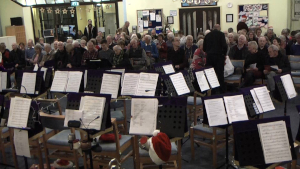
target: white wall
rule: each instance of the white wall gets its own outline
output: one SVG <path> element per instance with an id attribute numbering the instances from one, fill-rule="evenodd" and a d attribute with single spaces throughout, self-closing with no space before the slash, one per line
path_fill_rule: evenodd
<path id="1" fill-rule="evenodd" d="M 23 7 L 23 17 L 24 23 L 23 23 L 25 27 L 26 35 L 26 40 L 28 41 L 30 39 L 34 39 L 33 24 L 32 25 L 33 20 L 32 22 L 31 12 L 31 8 L 29 7 Z"/>
<path id="2" fill-rule="evenodd" d="M 288 0 L 250 0 L 252 1 L 246 0 L 219 0 L 218 5 L 221 9 L 221 26 L 222 30 L 226 30 L 231 27 L 236 30 L 236 26 L 238 22 L 238 5 L 246 4 L 267 3 L 269 4 L 269 25 L 273 27 L 276 34 L 280 34 L 281 30 L 289 26 L 287 21 L 288 15 Z M 137 25 L 137 15 L 136 11 L 143 9 L 163 9 L 163 13 L 167 16 L 169 16 L 170 10 L 177 10 L 179 16 L 179 8 L 181 8 L 181 0 L 172 1 L 174 0 L 126 0 L 127 14 L 127 20 L 133 25 Z M 226 14 L 234 14 L 234 23 L 226 23 Z M 174 23 L 171 28 L 178 30 L 179 28 L 179 18 L 177 15 L 174 19 Z M 230 2 L 233 4 L 233 8 L 227 8 L 227 3 Z"/>

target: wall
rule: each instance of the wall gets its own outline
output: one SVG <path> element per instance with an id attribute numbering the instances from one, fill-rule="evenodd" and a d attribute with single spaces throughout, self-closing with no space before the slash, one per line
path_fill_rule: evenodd
<path id="1" fill-rule="evenodd" d="M 124 24 L 125 23 L 124 19 L 124 15 L 123 2 L 118 2 L 118 10 L 119 14 L 118 12 L 119 20 L 119 27 L 122 27 Z"/>
<path id="2" fill-rule="evenodd" d="M 236 26 L 238 22 L 238 5 L 246 4 L 265 3 L 269 3 L 269 16 L 270 20 L 269 22 L 271 26 L 273 26 L 274 30 L 276 34 L 280 34 L 281 30 L 289 26 L 287 21 L 288 13 L 288 0 L 250 0 L 252 1 L 246 0 L 220 0 L 218 3 L 221 9 L 221 26 L 222 30 L 226 30 L 231 27 L 236 30 Z M 169 16 L 171 10 L 176 10 L 179 15 L 179 9 L 181 6 L 180 0 L 163 0 L 164 3 L 162 5 L 162 0 L 126 0 L 127 14 L 127 20 L 133 25 L 137 25 L 137 15 L 136 11 L 143 9 L 163 9 L 164 16 Z M 179 17 L 175 15 L 174 19 L 174 23 L 171 27 L 178 31 L 179 27 Z M 234 14 L 234 23 L 226 23 L 226 14 Z M 227 8 L 227 3 L 230 2 L 233 4 L 233 8 Z M 277 13 L 281 10 L 280 14 Z M 130 29 L 131 32 L 131 26 Z"/>
<path id="3" fill-rule="evenodd" d="M 31 23 L 33 23 L 31 15 L 31 8 L 29 7 L 23 7 L 23 14 L 24 18 L 23 16 L 24 23 L 26 34 L 26 40 L 28 41 L 30 39 L 34 39 L 33 24 Z"/>
<path id="4" fill-rule="evenodd" d="M 86 9 L 85 5 L 81 5 L 76 7 L 77 22 L 78 26 L 78 30 L 79 30 L 83 31 L 81 32 L 84 33 L 84 29 L 87 24 Z"/>

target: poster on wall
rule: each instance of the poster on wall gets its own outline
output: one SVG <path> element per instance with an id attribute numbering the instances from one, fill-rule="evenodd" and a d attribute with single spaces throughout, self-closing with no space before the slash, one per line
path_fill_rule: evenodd
<path id="1" fill-rule="evenodd" d="M 295 0 L 294 5 L 295 9 L 294 10 L 294 17 L 296 18 L 300 18 L 300 0 Z"/>
<path id="2" fill-rule="evenodd" d="M 268 4 L 249 4 L 245 5 L 239 5 L 239 12 L 238 17 L 239 15 L 239 21 L 243 19 L 246 19 L 246 22 L 245 22 L 249 28 L 259 28 L 265 27 L 263 28 L 268 28 L 268 20 L 269 22 L 268 13 L 269 8 Z"/>

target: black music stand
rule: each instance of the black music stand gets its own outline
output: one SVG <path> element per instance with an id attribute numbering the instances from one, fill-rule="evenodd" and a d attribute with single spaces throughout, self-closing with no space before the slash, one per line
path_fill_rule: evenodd
<path id="1" fill-rule="evenodd" d="M 44 85 L 45 89 L 47 89 L 51 87 L 53 79 L 52 74 L 52 68 L 50 68 L 44 67 L 47 68 L 45 77 L 44 81 Z M 38 71 L 42 71 L 43 72 L 41 69 L 41 67 L 39 67 Z"/>
<path id="2" fill-rule="evenodd" d="M 249 116 L 253 118 L 254 117 L 260 118 L 259 117 L 259 112 L 254 100 L 251 94 L 250 90 L 255 89 L 253 88 L 262 87 L 266 85 L 257 85 L 259 86 L 254 86 L 245 88 L 241 88 L 240 91 L 241 92 L 243 93 L 245 103 L 248 115 Z"/>
<path id="3" fill-rule="evenodd" d="M 236 160 L 239 161 L 239 165 L 242 166 L 254 166 L 258 168 L 267 168 L 270 164 L 266 165 L 264 159 L 263 151 L 262 148 L 259 134 L 257 124 L 272 122 L 277 121 L 285 121 L 286 123 L 287 131 L 289 139 L 289 143 L 291 148 L 291 151 L 292 159 L 297 159 L 297 157 L 295 153 L 293 140 L 291 130 L 290 122 L 290 118 L 286 116 L 282 117 L 279 117 L 253 120 L 240 122 L 233 122 L 232 124 L 234 132 L 235 148 Z"/>
<path id="4" fill-rule="evenodd" d="M 44 92 L 45 92 L 44 82 L 43 77 L 44 73 L 41 71 L 34 71 L 24 70 L 20 70 L 17 72 L 17 76 L 16 80 L 17 84 L 17 88 L 19 91 L 20 92 L 22 87 L 22 85 L 21 87 L 23 77 L 23 73 L 36 73 L 36 78 L 35 93 L 33 94 L 27 94 L 27 93 L 25 94 L 30 96 L 30 97 L 38 95 Z"/>
<path id="5" fill-rule="evenodd" d="M 78 71 L 82 72 L 82 74 L 81 83 L 79 88 L 79 92 L 83 92 L 84 90 L 84 83 L 85 69 L 78 68 L 75 68 L 71 69 L 59 69 L 59 71 L 66 71 L 70 72 L 75 71 L 80 72 Z M 54 90 L 53 92 L 55 92 Z M 64 93 L 63 91 L 62 93 Z"/>
<path id="6" fill-rule="evenodd" d="M 163 62 L 154 64 L 153 66 L 155 71 L 161 73 L 161 75 L 165 75 L 166 74 L 163 68 L 163 66 L 168 65 L 170 65 L 170 63 L 173 67 L 172 61 L 166 61 L 168 62 Z"/>
<path id="7" fill-rule="evenodd" d="M 300 143 L 300 129 L 299 131 L 300 127 L 300 122 L 299 124 L 298 131 L 296 137 L 296 141 Z M 298 111 L 298 112 L 300 116 L 300 105 L 297 105 L 296 107 Z"/>
<path id="8" fill-rule="evenodd" d="M 164 88 L 166 88 L 168 92 L 168 96 L 178 96 L 178 95 L 174 86 L 169 76 L 171 75 L 163 75 L 160 77 L 162 77 L 164 84 Z M 187 85 L 190 91 L 190 93 L 192 93 L 196 90 L 195 89 L 192 83 L 188 72 L 184 70 L 185 71 L 181 71 L 181 72 L 183 75 L 185 79 Z M 179 71 L 178 73 L 180 73 Z M 187 94 L 189 94 L 188 92 Z"/>

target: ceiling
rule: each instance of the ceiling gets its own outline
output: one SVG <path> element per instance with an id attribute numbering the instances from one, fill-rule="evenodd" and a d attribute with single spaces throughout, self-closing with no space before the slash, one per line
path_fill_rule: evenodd
<path id="1" fill-rule="evenodd" d="M 71 1 L 76 1 L 83 4 L 84 5 L 86 3 L 91 3 L 96 2 L 94 3 L 104 2 L 102 3 L 108 2 L 112 2 L 121 1 L 123 0 L 11 0 L 22 6 L 28 6 L 45 5 L 53 5 L 57 4 L 66 5 L 70 5 Z"/>

